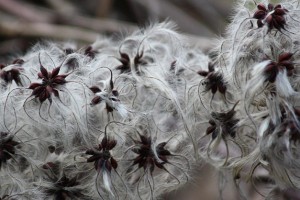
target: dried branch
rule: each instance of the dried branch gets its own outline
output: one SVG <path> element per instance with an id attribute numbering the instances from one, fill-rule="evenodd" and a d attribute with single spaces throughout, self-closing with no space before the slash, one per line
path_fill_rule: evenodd
<path id="1" fill-rule="evenodd" d="M 14 15 L 27 21 L 26 23 L 22 23 L 16 20 L 14 21 L 10 21 L 4 20 L 0 22 L 0 35 L 9 36 L 43 37 L 47 37 L 62 40 L 75 40 L 86 43 L 90 43 L 94 42 L 98 35 L 96 32 L 103 33 L 116 33 L 123 31 L 131 32 L 137 29 L 137 26 L 130 23 L 111 19 L 95 19 L 78 15 L 73 15 L 63 12 L 54 11 L 50 10 L 26 3 L 21 3 L 15 0 L 0 0 L 0 7 Z M 169 12 L 181 19 L 181 25 L 186 24 L 192 27 L 196 27 L 205 33 L 203 26 L 184 13 L 178 11 L 179 9 L 169 3 L 162 3 L 163 9 L 167 9 L 167 13 L 161 13 L 161 15 L 168 15 Z M 188 35 L 192 42 L 191 43 L 196 45 L 205 51 L 209 50 L 213 43 L 208 39 L 204 37 L 199 37 L 192 35 Z M 62 24 L 68 24 L 66 25 L 58 25 L 48 24 L 58 20 Z M 142 2 L 139 0 L 133 0 L 140 3 Z M 188 24 L 184 21 L 190 21 Z M 154 9 L 152 5 L 150 9 Z M 32 15 L 28 15 L 28 13 L 32 13 Z"/>
<path id="2" fill-rule="evenodd" d="M 71 16 L 65 15 L 60 17 L 60 21 L 61 20 L 66 24 L 72 25 L 76 26 L 93 30 L 99 32 L 114 33 L 126 30 L 132 32 L 130 31 L 136 30 L 136 26 L 130 23 L 115 20 L 111 19 L 95 19 L 82 16 Z"/>
<path id="3" fill-rule="evenodd" d="M 63 0 L 46 0 L 47 3 L 55 10 L 59 13 L 61 14 L 65 13 L 72 14 L 78 14 L 79 11 L 78 11 L 77 7 L 73 4 L 67 1 Z"/>
<path id="4" fill-rule="evenodd" d="M 93 42 L 98 38 L 98 34 L 90 31 L 79 28 L 69 26 L 61 25 L 55 25 L 43 23 L 37 23 L 10 21 L 0 21 L 0 34 L 4 36 L 8 36 L 13 37 L 11 36 L 41 37 L 46 37 L 61 40 L 75 40 L 80 42 L 89 43 Z"/>
<path id="5" fill-rule="evenodd" d="M 61 13 L 46 9 L 26 3 L 21 3 L 15 0 L 0 0 L 0 7 L 10 13 L 20 18 L 30 22 L 39 22 L 52 23 L 58 21 L 63 24 L 73 25 L 78 27 L 90 29 L 99 32 L 105 32 L 112 33 L 119 32 L 125 30 L 131 31 L 137 28 L 130 23 L 109 19 L 95 19 L 83 16 L 71 14 L 66 12 Z M 31 17 L 28 13 L 34 13 Z"/>
<path id="6" fill-rule="evenodd" d="M 214 34 L 213 33 L 213 32 L 200 22 L 189 15 L 173 4 L 167 1 L 159 1 L 159 10 L 153 9 L 156 7 L 152 6 L 149 6 L 152 4 L 148 4 L 143 0 L 130 0 L 144 7 L 151 12 L 155 13 L 159 16 L 163 18 L 169 18 L 172 20 L 176 21 L 179 27 L 180 27 L 186 31 L 191 33 L 194 34 L 199 34 L 199 32 L 202 36 L 206 36 L 208 37 Z"/>
<path id="7" fill-rule="evenodd" d="M 98 2 L 98 7 L 96 11 L 97 12 L 97 16 L 100 17 L 107 17 L 111 9 L 113 4 L 113 0 L 102 0 Z"/>
<path id="8" fill-rule="evenodd" d="M 0 8 L 5 11 L 14 15 L 22 19 L 23 20 L 31 22 L 52 22 L 55 20 L 55 16 L 52 14 L 48 12 L 41 11 L 40 9 L 35 9 L 35 7 L 33 6 L 31 6 L 27 3 L 22 3 L 15 0 L 0 0 Z"/>

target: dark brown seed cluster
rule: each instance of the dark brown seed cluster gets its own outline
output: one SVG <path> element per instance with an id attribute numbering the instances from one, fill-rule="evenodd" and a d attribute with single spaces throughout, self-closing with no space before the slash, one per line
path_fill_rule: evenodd
<path id="1" fill-rule="evenodd" d="M 279 136 L 288 132 L 290 140 L 295 143 L 300 141 L 300 128 L 299 124 L 300 120 L 300 109 L 294 108 L 294 111 L 295 115 L 293 118 L 292 114 L 287 111 L 286 111 L 282 113 L 280 129 L 279 130 Z"/>
<path id="2" fill-rule="evenodd" d="M 283 7 L 279 4 L 274 6 L 274 5 L 270 3 L 267 7 L 263 4 L 261 4 L 261 3 L 257 5 L 257 9 L 258 9 L 254 14 L 253 18 L 258 19 L 257 22 L 258 27 L 260 28 L 267 24 L 268 28 L 268 31 L 272 30 L 274 28 L 278 30 L 278 31 L 285 30 L 286 21 L 284 17 L 288 11 L 287 9 L 281 8 Z"/>
<path id="3" fill-rule="evenodd" d="M 121 62 L 121 65 L 117 66 L 116 69 L 121 71 L 119 72 L 121 73 L 126 73 L 130 72 L 131 68 L 130 67 L 130 59 L 128 55 L 128 54 L 120 52 L 120 58 L 117 59 Z"/>
<path id="4" fill-rule="evenodd" d="M 273 61 L 266 66 L 264 71 L 266 78 L 266 80 L 272 83 L 274 83 L 279 72 L 285 69 L 287 70 L 287 74 L 288 76 L 292 76 L 294 68 L 294 65 L 292 61 L 291 61 L 293 54 L 288 52 L 287 52 L 280 54 L 278 58 L 278 61 L 276 62 Z"/>
<path id="5" fill-rule="evenodd" d="M 28 88 L 33 90 L 31 96 L 35 96 L 35 98 L 39 98 L 40 102 L 44 102 L 47 98 L 51 103 L 52 101 L 51 94 L 59 98 L 59 93 L 56 87 L 59 85 L 64 85 L 66 82 L 65 78 L 69 75 L 65 74 L 59 75 L 59 73 L 61 66 L 57 67 L 52 70 L 52 72 L 46 70 L 44 66 L 41 63 L 40 56 L 39 59 L 40 67 L 40 71 L 38 74 L 38 78 L 42 79 L 42 83 L 32 83 Z"/>
<path id="6" fill-rule="evenodd" d="M 54 185 L 54 186 L 55 187 L 51 188 L 44 189 L 45 193 L 49 195 L 54 195 L 54 199 L 57 200 L 79 199 L 84 199 L 85 196 L 83 195 L 81 190 L 77 188 L 71 189 L 81 184 L 78 182 L 77 177 L 69 178 L 65 175 L 64 175 L 58 180 L 53 179 Z"/>
<path id="7" fill-rule="evenodd" d="M 215 139 L 218 135 L 219 133 L 226 137 L 227 136 L 231 136 L 229 137 L 235 138 L 236 134 L 236 126 L 239 121 L 239 120 L 235 118 L 236 111 L 234 110 L 238 103 L 238 101 L 229 112 L 213 112 L 211 115 L 213 119 L 209 120 L 210 127 L 209 125 L 208 129 L 207 127 L 206 134 L 212 134 L 212 139 Z"/>
<path id="8" fill-rule="evenodd" d="M 119 94 L 117 90 L 112 90 L 111 95 L 109 98 L 111 101 L 121 101 L 118 98 Z M 103 99 L 99 96 L 95 96 L 92 100 L 90 104 L 93 105 L 95 105 L 101 103 Z M 94 94 L 98 93 L 102 91 L 98 86 L 93 86 L 89 88 Z M 108 112 L 112 112 L 113 111 L 113 107 L 112 109 L 107 103 L 106 106 L 106 110 L 107 108 Z"/>
<path id="9" fill-rule="evenodd" d="M 92 156 L 87 159 L 87 162 L 94 162 L 95 169 L 99 172 L 106 170 L 110 173 L 112 169 L 117 169 L 118 165 L 117 161 L 112 157 L 110 151 L 116 146 L 117 142 L 116 140 L 108 138 L 106 135 L 102 140 L 100 144 L 96 147 L 94 149 L 90 149 L 86 151 L 86 155 L 87 154 Z"/>
<path id="10" fill-rule="evenodd" d="M 121 65 L 117 66 L 116 69 L 121 71 L 119 72 L 121 73 L 127 73 L 131 71 L 130 63 L 130 59 L 129 55 L 125 53 L 119 52 L 120 56 L 121 57 L 117 59 L 121 62 Z M 144 65 L 147 63 L 142 59 L 143 57 L 143 52 L 141 53 L 137 53 L 135 57 L 134 58 L 134 67 L 137 73 L 139 74 L 140 70 L 139 72 L 138 66 L 140 65 Z"/>
<path id="11" fill-rule="evenodd" d="M 5 195 L 1 197 L 0 196 L 0 200 L 6 200 L 10 199 L 9 195 Z"/>
<path id="12" fill-rule="evenodd" d="M 202 83 L 205 85 L 205 91 L 211 91 L 213 95 L 214 94 L 218 91 L 222 94 L 225 94 L 227 89 L 227 87 L 222 74 L 215 71 L 214 65 L 210 63 L 208 67 L 208 71 L 204 71 L 202 70 L 198 72 L 198 74 L 204 77 L 206 77 L 206 81 Z"/>
<path id="13" fill-rule="evenodd" d="M 157 157 L 155 155 L 152 148 L 151 149 L 152 143 L 151 137 L 147 137 L 142 135 L 140 135 L 140 141 L 136 140 L 135 142 L 137 147 L 132 150 L 134 153 L 138 155 L 138 156 L 133 159 L 133 164 L 131 165 L 132 167 L 137 165 L 139 169 L 140 168 L 143 168 L 145 171 L 148 167 L 150 170 L 150 172 L 154 172 L 155 166 L 161 169 L 162 169 L 166 170 L 164 166 L 168 162 L 168 158 L 167 157 L 172 155 L 169 151 L 165 149 L 166 142 L 163 142 L 157 145 L 155 148 L 156 153 Z M 157 159 L 159 158 L 160 160 Z"/>
<path id="14" fill-rule="evenodd" d="M 103 98 L 108 98 L 106 99 L 112 102 L 115 102 L 120 101 L 119 98 L 119 93 L 118 91 L 114 89 L 114 84 L 112 80 L 113 79 L 113 75 L 111 70 L 110 69 L 111 76 L 109 84 L 109 86 L 108 90 L 106 90 L 102 91 L 98 86 L 93 86 L 89 88 L 94 94 L 96 94 L 102 92 L 103 92 L 102 97 L 100 96 L 102 95 L 96 95 L 92 100 L 90 104 L 91 106 L 98 104 L 102 102 Z M 108 113 L 112 113 L 114 109 L 114 108 L 110 106 L 108 102 L 106 102 L 106 108 Z"/>
<path id="15" fill-rule="evenodd" d="M 13 136 L 12 136 L 5 132 L 0 132 L 0 170 L 2 166 L 3 163 L 4 165 L 7 161 L 13 157 L 11 156 L 15 154 L 15 147 L 20 143 L 13 140 Z"/>
<path id="16" fill-rule="evenodd" d="M 24 69 L 20 66 L 25 62 L 21 59 L 17 59 L 11 64 L 16 65 L 9 70 L 5 70 L 5 69 L 7 66 L 3 64 L 0 64 L 0 78 L 4 80 L 7 83 L 12 83 L 13 80 L 18 86 L 22 86 L 21 78 L 20 77 L 20 72 Z"/>
<path id="17" fill-rule="evenodd" d="M 100 96 L 95 96 L 92 100 L 90 104 L 93 105 L 95 105 L 101 103 L 102 99 Z M 102 91 L 98 86 L 93 86 L 89 88 L 94 94 L 98 93 Z"/>
<path id="18" fill-rule="evenodd" d="M 89 46 L 85 49 L 84 54 L 85 55 L 93 59 L 94 59 L 96 55 L 98 52 L 98 51 L 93 49 L 92 46 Z"/>
<path id="19" fill-rule="evenodd" d="M 46 171 L 42 171 L 45 173 L 45 181 L 52 184 L 48 186 L 41 186 L 41 188 L 45 193 L 48 197 L 53 196 L 55 197 L 52 199 L 59 200 L 82 199 L 87 199 L 85 195 L 83 193 L 83 189 L 80 188 L 80 177 L 82 177 L 83 176 L 79 173 L 75 176 L 67 176 L 64 171 L 61 176 L 62 164 L 62 163 L 58 161 L 54 161 L 56 162 L 48 162 L 41 166 Z M 53 146 L 50 146 L 49 148 L 49 152 L 54 154 L 57 149 Z"/>

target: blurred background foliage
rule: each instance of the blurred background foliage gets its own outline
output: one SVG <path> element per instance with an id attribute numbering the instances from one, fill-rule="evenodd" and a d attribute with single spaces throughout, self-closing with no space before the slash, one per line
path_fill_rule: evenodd
<path id="1" fill-rule="evenodd" d="M 100 35 L 117 36 L 121 33 L 132 31 L 138 27 L 142 27 L 154 21 L 162 21 L 167 19 L 177 22 L 180 31 L 188 34 L 206 49 L 207 38 L 211 38 L 224 32 L 225 27 L 228 22 L 233 0 L 0 0 L 0 60 L 6 60 L 3 58 L 14 56 L 24 52 L 34 44 L 39 41 L 47 40 L 56 41 L 74 41 L 84 46 L 93 43 Z"/>

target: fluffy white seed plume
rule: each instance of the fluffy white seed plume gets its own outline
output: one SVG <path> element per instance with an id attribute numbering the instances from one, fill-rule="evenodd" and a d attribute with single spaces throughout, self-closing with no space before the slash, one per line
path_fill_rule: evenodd
<path id="1" fill-rule="evenodd" d="M 272 184 L 268 198 L 272 199 L 277 191 L 282 192 L 292 187 L 300 187 L 299 168 L 300 115 L 298 99 L 299 81 L 299 22 L 298 2 L 294 1 L 284 1 L 274 5 L 265 0 L 258 3 L 251 1 L 238 1 L 230 24 L 224 37 L 220 38 L 208 57 L 201 50 L 189 43 L 188 38 L 178 32 L 175 24 L 171 22 L 156 23 L 116 40 L 100 37 L 92 44 L 79 49 L 76 44 L 57 44 L 50 42 L 36 45 L 25 55 L 7 65 L 0 65 L 0 165 L 0 177 L 17 177 L 18 181 L 0 182 L 1 199 L 10 190 L 14 194 L 25 194 L 31 198 L 42 199 L 152 199 L 160 198 L 168 193 L 186 186 L 199 176 L 195 169 L 203 162 L 211 164 L 221 175 L 219 192 L 221 196 L 225 187 L 223 180 L 233 174 L 234 185 L 241 198 L 246 198 L 247 194 L 244 182 L 255 177 L 261 178 L 263 172 Z"/>

